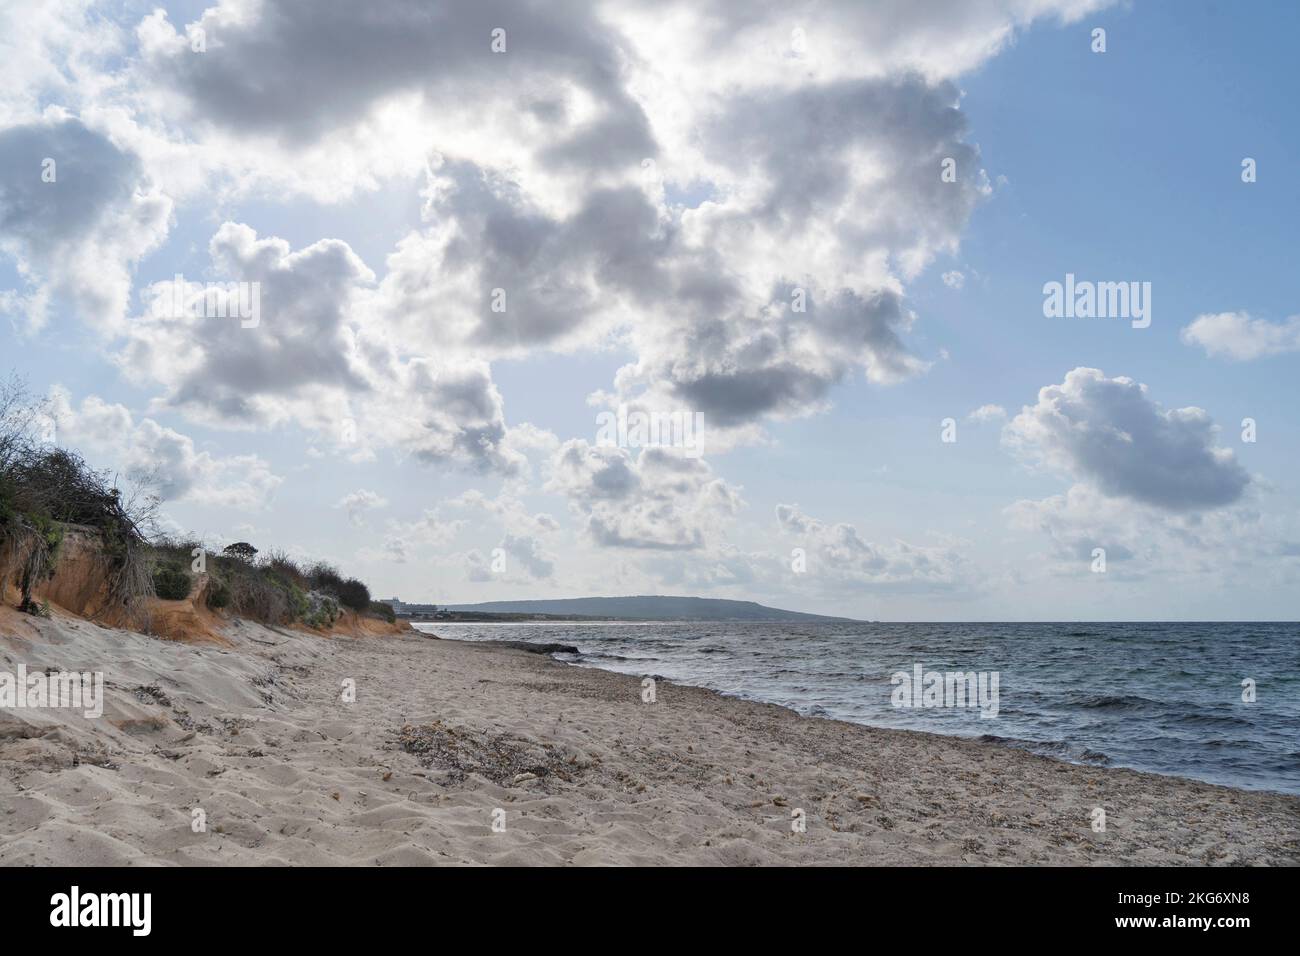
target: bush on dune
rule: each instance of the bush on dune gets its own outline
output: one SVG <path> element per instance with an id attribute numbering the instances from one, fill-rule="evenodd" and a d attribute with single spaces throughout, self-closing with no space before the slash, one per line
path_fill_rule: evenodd
<path id="1" fill-rule="evenodd" d="M 168 600 L 181 600 L 189 596 L 192 587 L 192 583 L 189 573 L 180 567 L 168 564 L 155 566 L 152 577 L 154 586 L 157 597 Z"/>
<path id="2" fill-rule="evenodd" d="M 335 567 L 325 562 L 317 562 L 305 571 L 311 588 L 337 594 L 345 581 Z"/>
<path id="3" fill-rule="evenodd" d="M 216 606 L 211 598 L 215 597 L 218 602 L 225 601 L 225 606 L 234 614 L 273 625 L 286 625 L 302 619 L 307 609 L 306 597 L 302 589 L 271 572 L 266 567 L 246 564 L 240 559 L 218 558 L 213 563 L 216 587 L 210 589 L 209 607 Z"/>
<path id="4" fill-rule="evenodd" d="M 342 591 L 338 595 L 341 603 L 348 608 L 360 612 L 368 612 L 371 606 L 371 596 L 368 588 L 364 583 L 351 577 L 344 582 Z"/>
<path id="5" fill-rule="evenodd" d="M 32 591 L 53 574 L 66 530 L 73 525 L 95 532 L 106 564 L 109 603 L 142 618 L 149 597 L 178 601 L 189 596 L 206 574 L 205 605 L 275 626 L 300 622 L 322 629 L 335 624 L 343 607 L 393 621 L 392 607 L 372 604 L 369 588 L 360 580 L 343 577 L 336 568 L 322 561 L 305 568 L 285 552 L 273 550 L 262 556 L 250 542 L 235 542 L 216 555 L 197 539 L 159 536 L 156 532 L 157 497 L 148 493 L 149 479 L 139 481 L 141 492 L 126 495 L 105 472 L 94 470 L 76 452 L 57 447 L 47 403 L 30 400 L 19 381 L 0 382 L 0 596 L 11 581 L 18 586 L 23 610 L 40 611 Z"/>
<path id="6" fill-rule="evenodd" d="M 225 581 L 214 579 L 210 585 L 206 597 L 206 603 L 208 607 L 219 610 L 229 607 L 232 600 L 232 593 L 229 586 Z"/>
<path id="7" fill-rule="evenodd" d="M 340 604 L 358 612 L 369 612 L 371 603 L 369 588 L 362 582 L 354 578 L 345 578 L 331 565 L 321 562 L 314 565 L 306 572 L 311 586 L 315 590 L 330 594 L 337 598 Z"/>
<path id="8" fill-rule="evenodd" d="M 265 560 L 265 566 L 269 572 L 294 585 L 304 591 L 311 590 L 311 583 L 307 574 L 288 553 L 277 549 L 269 552 Z"/>
<path id="9" fill-rule="evenodd" d="M 312 591 L 307 594 L 308 608 L 302 619 L 308 626 L 319 629 L 326 629 L 332 626 L 339 618 L 340 610 L 338 602 L 332 594 L 319 591 Z"/>
<path id="10" fill-rule="evenodd" d="M 30 400 L 20 382 L 0 383 L 0 586 L 14 581 L 20 590 L 22 609 L 33 610 L 32 590 L 52 574 L 66 527 L 76 525 L 98 534 L 107 569 L 108 600 L 135 615 L 154 592 L 147 535 L 152 530 L 158 499 L 150 494 L 124 495 L 107 473 L 93 469 L 76 452 L 56 447 L 53 420 L 45 403 Z"/>

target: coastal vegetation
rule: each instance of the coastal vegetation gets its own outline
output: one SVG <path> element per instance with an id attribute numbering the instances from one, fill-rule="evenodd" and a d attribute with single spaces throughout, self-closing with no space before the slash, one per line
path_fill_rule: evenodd
<path id="1" fill-rule="evenodd" d="M 216 552 L 199 539 L 162 535 L 158 530 L 158 497 L 150 492 L 149 476 L 133 476 L 132 491 L 123 491 L 113 473 L 94 469 L 75 451 L 58 447 L 47 403 L 31 399 L 19 381 L 0 384 L 0 597 L 14 587 L 19 609 L 34 614 L 48 609 L 35 594 L 56 572 L 68 535 L 90 539 L 105 591 L 103 604 L 123 613 L 128 622 L 145 628 L 152 600 L 183 601 L 275 626 L 298 624 L 328 630 L 348 611 L 393 623 L 392 607 L 372 601 L 368 586 L 325 562 L 303 562 L 278 549 L 262 553 L 248 541 L 235 542 Z"/>

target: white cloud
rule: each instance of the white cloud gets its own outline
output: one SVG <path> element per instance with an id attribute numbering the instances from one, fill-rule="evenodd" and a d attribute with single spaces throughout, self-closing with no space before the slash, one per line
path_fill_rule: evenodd
<path id="1" fill-rule="evenodd" d="M 365 489 L 359 489 L 347 494 L 336 503 L 334 507 L 346 510 L 350 521 L 355 525 L 364 525 L 366 512 L 388 506 L 388 500 L 373 491 Z"/>
<path id="2" fill-rule="evenodd" d="M 615 381 L 620 398 L 703 411 L 714 428 L 755 439 L 755 421 L 812 414 L 828 406 L 830 390 L 858 371 L 882 385 L 925 371 L 903 339 L 914 321 L 902 285 L 942 250 L 953 250 L 972 209 L 990 192 L 950 79 L 980 64 L 1036 19 L 1072 19 L 1103 4 L 1081 0 L 996 0 L 945 5 L 941 14 L 900 3 L 868 11 L 851 2 L 826 4 L 793 45 L 790 11 L 772 3 L 703 11 L 690 4 L 416 5 L 388 4 L 382 17 L 352 3 L 225 0 L 185 27 L 154 10 L 129 34 L 111 27 L 111 50 L 134 44 L 134 56 L 104 54 L 28 79 L 23 90 L 76 87 L 82 107 L 123 146 L 88 131 L 121 169 L 102 202 L 111 249 L 95 230 L 69 230 L 77 245 L 40 250 L 16 226 L 17 252 L 36 285 L 26 305 L 35 313 L 65 286 L 42 277 L 45 267 L 72 278 L 84 311 L 121 315 L 134 262 L 165 235 L 172 200 L 303 192 L 325 202 L 427 170 L 427 225 L 398 242 L 381 284 L 345 243 L 327 239 L 298 250 L 229 222 L 210 246 L 215 268 L 229 279 L 261 282 L 268 321 L 257 330 L 133 321 L 121 360 L 128 375 L 164 388 L 164 402 L 203 422 L 259 427 L 291 422 L 326 437 L 355 421 L 359 458 L 389 446 L 423 458 L 512 475 L 524 469 L 528 436 L 510 430 L 487 363 L 500 356 L 599 346 L 614 337 L 637 352 Z M 71 52 L 76 33 L 64 29 L 39 40 L 15 30 L 24 57 L 51 58 L 50 43 Z M 704 183 L 711 198 L 691 209 L 671 203 L 667 192 Z M 959 165 L 956 183 L 940 182 L 939 163 L 951 157 Z M 490 51 L 491 29 L 505 24 L 508 52 Z M 195 53 L 186 34 L 202 29 L 209 49 Z M 504 313 L 487 307 L 495 287 L 509 298 Z M 790 301 L 796 288 L 807 298 L 804 312 Z M 66 3 L 71 21 L 93 19 Z"/>
<path id="3" fill-rule="evenodd" d="M 660 550 L 693 550 L 703 548 L 719 534 L 723 520 L 733 517 L 744 504 L 738 490 L 715 476 L 704 459 L 689 458 L 659 446 L 642 449 L 636 457 L 620 447 L 590 446 L 584 439 L 573 439 L 563 444 L 552 459 L 547 490 L 568 495 L 572 509 L 583 521 L 588 538 L 600 546 Z"/>
<path id="4" fill-rule="evenodd" d="M 7 3 L 0 6 L 0 127 L 28 122 L 49 102 L 69 104 L 98 95 L 107 84 L 103 72 L 110 59 L 122 56 L 123 33 L 113 19 L 100 15 L 96 0 L 47 0 L 38 4 Z"/>
<path id="5" fill-rule="evenodd" d="M 485 362 L 471 358 L 437 362 L 409 349 L 398 329 L 388 327 L 367 308 L 374 275 L 342 240 L 323 240 L 295 253 L 279 238 L 260 238 L 246 225 L 225 222 L 210 241 L 210 254 L 223 281 L 257 284 L 261 319 L 251 328 L 237 319 L 159 316 L 150 309 L 130 322 L 118 361 L 128 376 L 142 383 L 164 386 L 162 406 L 176 408 L 199 421 L 227 427 L 265 427 L 291 422 L 317 434 L 336 449 L 361 459 L 387 447 L 429 463 L 447 463 L 485 472 L 516 474 L 526 467 L 526 448 L 545 447 L 545 433 L 535 428 L 518 434 L 523 450 L 516 448 L 504 417 L 504 403 Z"/>
<path id="6" fill-rule="evenodd" d="M 1252 499 L 1202 514 L 1176 512 L 1104 494 L 1085 484 L 1075 484 L 1062 494 L 1039 500 L 1019 500 L 1005 510 L 1012 528 L 1044 534 L 1050 547 L 1041 558 L 1031 555 L 1025 570 L 1086 581 L 1118 584 L 1195 579 L 1198 587 L 1229 587 L 1236 584 L 1253 588 L 1293 587 L 1300 568 L 1300 529 L 1293 511 L 1285 507 L 1262 508 Z M 1105 550 L 1106 574 L 1093 573 L 1094 550 Z"/>
<path id="7" fill-rule="evenodd" d="M 273 473 L 268 463 L 254 455 L 218 456 L 197 449 L 192 439 L 149 418 L 136 422 L 127 408 L 90 395 L 75 406 L 68 390 L 57 386 L 50 392 L 50 413 L 56 422 L 59 444 L 82 451 L 93 463 L 119 470 L 136 480 L 146 480 L 164 501 L 184 501 L 243 510 L 264 509 L 283 479 Z"/>
<path id="8" fill-rule="evenodd" d="M 387 530 L 379 549 L 363 548 L 359 553 L 363 560 L 388 562 L 402 564 L 418 558 L 424 563 L 430 563 L 442 557 L 445 549 L 468 524 L 462 520 L 446 520 L 438 508 L 425 510 L 415 521 L 391 520 L 387 523 Z"/>
<path id="9" fill-rule="evenodd" d="M 66 304 L 82 322 L 102 328 L 119 322 L 127 310 L 131 286 L 131 270 L 140 258 L 159 244 L 166 235 L 172 211 L 172 201 L 149 185 L 138 157 L 73 117 L 51 108 L 41 120 L 0 128 L 0 252 L 12 258 L 28 290 L 19 300 L 11 296 L 6 310 L 21 312 L 27 330 L 40 331 L 53 304 Z"/>
<path id="10" fill-rule="evenodd" d="M 844 592 L 855 586 L 866 586 L 874 590 L 895 592 L 938 591 L 959 591 L 970 587 L 976 579 L 975 569 L 965 556 L 962 542 L 946 541 L 936 545 L 917 545 L 898 540 L 886 543 L 865 541 L 853 525 L 845 523 L 828 524 L 806 514 L 796 505 L 779 504 L 776 509 L 777 526 L 791 543 L 804 549 L 807 566 L 803 572 L 823 590 Z"/>
<path id="11" fill-rule="evenodd" d="M 1248 313 L 1239 311 L 1199 315 L 1192 323 L 1181 330 L 1180 337 L 1184 344 L 1201 346 L 1210 357 L 1221 357 L 1236 361 L 1247 361 L 1278 354 L 1300 351 L 1300 315 L 1290 317 L 1283 323 L 1273 323 L 1263 319 L 1251 319 Z"/>
<path id="12" fill-rule="evenodd" d="M 965 283 L 965 275 L 958 270 L 944 272 L 941 277 L 944 284 L 950 288 L 955 290 L 959 290 L 963 288 Z"/>
<path id="13" fill-rule="evenodd" d="M 537 536 L 548 535 L 558 530 L 560 524 L 548 513 L 529 513 L 522 501 L 505 490 L 493 499 L 476 489 L 472 489 L 445 503 L 451 506 L 469 509 L 494 517 L 508 532 Z"/>
<path id="14" fill-rule="evenodd" d="M 986 404 L 974 410 L 967 416 L 967 420 L 974 423 L 982 424 L 1005 419 L 1007 415 L 1005 408 L 996 404 Z"/>

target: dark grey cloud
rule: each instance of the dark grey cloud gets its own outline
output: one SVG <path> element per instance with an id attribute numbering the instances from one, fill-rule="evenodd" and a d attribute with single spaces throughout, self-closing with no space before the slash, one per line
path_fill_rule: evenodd
<path id="1" fill-rule="evenodd" d="M 139 369 L 152 369 L 169 378 L 163 367 L 175 368 L 177 359 L 185 359 L 167 401 L 174 406 L 214 412 L 237 424 L 266 424 L 266 398 L 300 395 L 314 385 L 360 393 L 370 387 L 353 355 L 349 323 L 357 287 L 374 279 L 364 264 L 340 241 L 326 239 L 295 255 L 282 239 L 259 239 L 250 227 L 227 222 L 217 231 L 208 248 L 224 282 L 256 284 L 260 312 L 255 326 L 249 327 L 238 317 L 205 317 L 197 300 L 192 314 L 153 315 L 151 297 L 147 313 L 137 321 L 134 336 L 126 354 L 126 364 Z"/>
<path id="2" fill-rule="evenodd" d="M 559 123 L 567 114 L 551 91 L 575 83 L 603 106 L 599 116 L 583 126 L 557 129 L 552 154 L 555 162 L 601 165 L 639 159 L 652 144 L 644 115 L 618 82 L 623 54 L 617 37 L 596 20 L 592 5 L 566 0 L 519 2 L 480 0 L 470 4 L 432 0 L 388 0 L 382 3 L 356 3 L 351 0 L 263 0 L 256 16 L 237 15 L 214 7 L 198 21 L 206 33 L 207 51 L 193 54 L 185 42 L 157 49 L 148 64 L 159 82 L 180 93 L 189 105 L 192 120 L 302 143 L 363 120 L 381 100 L 403 93 L 421 94 L 435 114 L 440 104 L 491 101 Z M 505 52 L 492 52 L 493 30 L 505 30 Z"/>
<path id="3" fill-rule="evenodd" d="M 700 322 L 688 329 L 680 353 L 673 353 L 656 372 L 671 386 L 672 393 L 693 409 L 702 411 L 710 424 L 725 427 L 743 424 L 766 414 L 794 414 L 809 411 L 825 400 L 831 388 L 862 364 L 875 366 L 885 377 L 904 377 L 916 364 L 904 346 L 897 331 L 908 320 L 899 294 L 882 290 L 866 298 L 846 289 L 822 305 L 809 296 L 804 313 L 788 308 L 791 290 L 788 286 L 774 292 L 766 322 L 757 323 L 739 316 Z"/>

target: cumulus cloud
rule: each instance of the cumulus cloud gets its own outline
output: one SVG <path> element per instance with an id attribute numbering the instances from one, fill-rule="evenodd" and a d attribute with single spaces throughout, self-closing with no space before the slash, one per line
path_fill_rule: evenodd
<path id="1" fill-rule="evenodd" d="M 800 20 L 783 4 L 666 4 L 633 0 L 595 4 L 566 0 L 545 4 L 487 0 L 474 4 L 388 0 L 378 9 L 335 0 L 223 0 L 186 25 L 155 10 L 135 30 L 139 55 L 125 70 L 138 102 L 176 137 L 193 140 L 197 159 L 243 176 L 272 177 L 280 186 L 328 197 L 375 186 L 378 178 L 417 171 L 427 149 L 515 171 L 524 188 L 561 206 L 573 201 L 556 185 L 617 179 L 618 171 L 652 157 L 674 178 L 705 180 L 694 139 L 720 95 L 774 92 L 915 74 L 936 85 L 980 65 L 1036 19 L 1074 20 L 1108 0 L 960 0 L 921 6 L 903 1 L 863 6 L 850 0 L 818 4 L 815 14 Z M 195 55 L 190 44 L 201 29 L 209 52 Z M 493 30 L 504 29 L 505 51 L 492 51 Z M 251 139 L 259 148 L 245 152 L 220 148 Z"/>
<path id="2" fill-rule="evenodd" d="M 0 252 L 12 258 L 28 289 L 21 299 L 10 298 L 8 310 L 22 312 L 25 326 L 32 332 L 43 327 L 54 302 L 66 303 L 83 322 L 104 325 L 120 320 L 129 305 L 132 266 L 165 237 L 171 215 L 172 201 L 148 185 L 139 158 L 114 144 L 107 136 L 89 128 L 79 119 L 51 109 L 41 120 L 0 128 Z"/>
<path id="3" fill-rule="evenodd" d="M 1203 348 L 1209 356 L 1226 358 L 1235 361 L 1247 361 L 1278 354 L 1300 351 L 1300 315 L 1290 317 L 1285 322 L 1276 323 L 1261 319 L 1253 319 L 1244 311 L 1200 314 L 1193 322 L 1181 330 L 1180 337 L 1184 344 Z"/>
<path id="4" fill-rule="evenodd" d="M 901 280 L 916 274 L 939 250 L 953 248 L 970 211 L 988 192 L 976 150 L 962 140 L 965 129 L 954 87 L 912 79 L 854 80 L 778 93 L 756 91 L 713 103 L 697 148 L 705 175 L 724 199 L 677 212 L 672 248 L 690 252 L 664 263 L 667 281 L 656 277 L 654 289 L 672 292 L 657 318 L 636 324 L 629 333 L 640 357 L 620 371 L 615 384 L 624 399 L 645 393 L 661 407 L 682 402 L 705 413 L 715 427 L 741 427 L 762 417 L 791 418 L 823 410 L 831 389 L 857 371 L 878 385 L 896 382 L 922 372 L 928 363 L 912 354 L 903 338 L 917 317 L 906 305 Z M 955 183 L 940 180 L 943 160 L 952 159 L 962 171 Z"/>
<path id="5" fill-rule="evenodd" d="M 683 98 L 704 95 L 718 86 L 796 85 L 811 78 L 821 81 L 915 71 L 933 79 L 950 78 L 972 70 L 1012 41 L 1017 31 L 1042 18 L 1068 23 L 1109 4 L 1104 0 L 940 0 L 922 5 L 906 0 L 881 0 L 867 5 L 849 0 L 821 3 L 802 17 L 780 0 L 730 0 L 709 6 L 707 17 L 691 0 L 644 1 L 614 5 L 606 15 L 623 27 L 633 43 L 667 75 L 686 74 Z M 697 30 L 682 30 L 687 23 Z"/>
<path id="6" fill-rule="evenodd" d="M 1148 512 L 1123 499 L 1110 497 L 1089 486 L 1080 484 L 1071 487 L 1066 493 L 1039 500 L 1023 499 L 1005 509 L 1012 527 L 1020 530 L 1041 532 L 1048 537 L 1056 570 L 1061 573 L 1076 574 L 1090 570 L 1094 548 L 1104 548 L 1108 564 L 1136 561 L 1137 573 L 1144 573 L 1154 556 L 1154 542 L 1141 534 L 1147 528 L 1144 519 Z M 1126 568 L 1126 573 L 1135 573 L 1133 569 Z"/>
<path id="7" fill-rule="evenodd" d="M 954 270 L 942 273 L 942 280 L 945 285 L 955 290 L 959 290 L 964 287 L 965 279 L 965 275 L 959 271 Z"/>
<path id="8" fill-rule="evenodd" d="M 235 318 L 207 317 L 199 299 L 184 315 L 150 308 L 131 321 L 117 361 L 130 378 L 165 388 L 161 404 L 213 425 L 250 428 L 295 423 L 321 436 L 339 450 L 364 459 L 378 449 L 393 448 L 427 463 L 447 463 L 483 472 L 516 474 L 526 466 L 526 451 L 515 447 L 505 420 L 504 403 L 484 360 L 435 361 L 406 347 L 398 329 L 388 327 L 366 307 L 375 276 L 342 240 L 322 240 L 294 253 L 282 238 L 260 238 L 249 226 L 227 222 L 218 229 L 208 247 L 217 272 L 227 281 L 255 286 L 261 313 L 255 325 Z M 535 447 L 544 435 L 533 429 L 518 436 L 523 447 Z M 160 297 L 171 283 L 161 283 L 149 291 Z"/>
<path id="9" fill-rule="evenodd" d="M 421 158 L 434 149 L 426 192 L 428 227 L 400 240 L 378 292 L 377 315 L 427 352 L 436 339 L 426 313 L 438 310 L 437 348 L 489 360 L 498 355 L 595 346 L 612 335 L 630 343 L 639 357 L 616 379 L 621 398 L 703 410 L 717 428 L 747 429 L 757 419 L 811 414 L 825 407 L 830 389 L 858 370 L 878 384 L 898 381 L 925 369 L 903 340 L 914 319 L 901 287 L 941 249 L 953 249 L 971 210 L 989 192 L 975 148 L 967 143 L 957 87 L 902 55 L 893 42 L 915 28 L 928 44 L 949 33 L 900 8 L 878 52 L 899 57 L 893 77 L 859 54 L 849 69 L 782 62 L 780 74 L 753 73 L 753 47 L 733 47 L 735 34 L 789 39 L 788 17 L 774 8 L 745 13 L 710 57 L 683 60 L 638 4 L 485 7 L 468 15 L 435 5 L 390 5 L 381 19 L 348 4 L 306 4 L 284 0 L 252 8 L 226 4 L 207 11 L 199 22 L 219 55 L 193 55 L 179 32 L 157 13 L 140 28 L 144 75 L 165 83 L 193 114 L 194 123 L 286 140 L 296 150 L 327 142 L 337 157 L 343 133 L 399 151 L 403 144 L 373 134 L 385 112 L 406 110 L 409 128 L 421 130 Z M 966 26 L 1003 41 L 1016 27 L 1056 8 L 990 4 Z M 819 22 L 865 33 L 862 15 L 847 5 L 829 5 Z M 713 35 L 713 19 L 676 6 L 677 34 Z M 690 209 L 672 204 L 668 189 L 704 182 L 712 199 Z M 508 53 L 490 53 L 491 25 L 506 24 Z M 951 53 L 964 61 L 992 53 L 991 42 Z M 940 163 L 956 162 L 956 182 L 941 181 Z M 338 69 L 335 46 L 348 48 L 348 70 Z M 663 88 L 699 96 L 662 98 Z M 369 170 L 372 164 L 343 162 L 340 167 Z M 490 308 L 499 289 L 505 308 Z"/>
<path id="10" fill-rule="evenodd" d="M 119 358 L 125 371 L 137 379 L 159 383 L 167 389 L 166 403 L 212 422 L 247 425 L 271 425 L 295 418 L 309 418 L 312 409 L 339 407 L 338 396 L 367 389 L 359 340 L 349 319 L 359 288 L 373 280 L 373 275 L 344 242 L 324 240 L 294 254 L 285 240 L 259 237 L 249 226 L 228 222 L 220 227 L 208 245 L 215 271 L 227 282 L 257 284 L 260 309 L 258 324 L 251 328 L 237 318 L 204 318 L 200 301 L 182 315 L 151 308 L 132 320 L 127 333 L 130 342 Z M 151 305 L 170 285 L 170 279 L 149 291 Z"/>
<path id="11" fill-rule="evenodd" d="M 129 477 L 146 483 L 164 501 L 183 501 L 253 511 L 266 506 L 283 479 L 274 473 L 267 462 L 255 455 L 219 456 L 198 449 L 191 438 L 145 417 L 137 422 L 127 408 L 90 395 L 75 406 L 69 392 L 60 386 L 51 390 L 49 415 L 55 420 L 59 443 L 85 453 L 92 462 L 103 467 L 119 469 Z"/>
<path id="12" fill-rule="evenodd" d="M 1063 383 L 1041 388 L 1036 405 L 1026 407 L 1003 429 L 1004 444 L 1026 459 L 1075 478 L 1091 482 L 1104 493 L 1172 511 L 1189 511 L 1226 506 L 1240 498 L 1251 479 L 1230 450 L 1215 445 L 1215 427 L 1206 411 L 1195 407 L 1165 410 L 1148 397 L 1146 386 L 1125 377 L 1108 378 L 1099 370 L 1081 367 L 1068 372 Z"/>
<path id="13" fill-rule="evenodd" d="M 658 550 L 690 550 L 702 548 L 716 534 L 723 519 L 733 517 L 743 505 L 739 491 L 713 475 L 711 468 L 703 459 L 686 457 L 661 447 L 644 448 L 635 457 L 625 449 L 590 445 L 583 439 L 573 439 L 563 444 L 552 458 L 548 490 L 567 495 L 574 512 L 583 520 L 587 537 L 601 546 Z"/>

